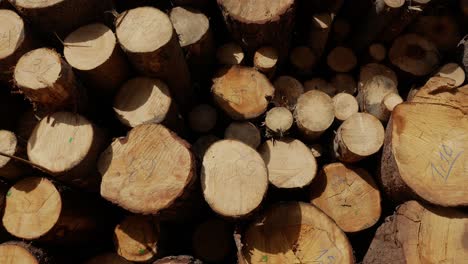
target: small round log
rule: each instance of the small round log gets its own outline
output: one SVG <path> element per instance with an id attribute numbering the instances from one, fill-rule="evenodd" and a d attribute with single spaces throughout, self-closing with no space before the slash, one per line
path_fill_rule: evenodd
<path id="1" fill-rule="evenodd" d="M 125 11 L 118 16 L 115 23 L 116 29 L 116 35 L 122 48 L 126 53 L 134 67 L 142 74 L 161 79 L 168 84 L 172 94 L 180 106 L 185 106 L 188 102 L 193 92 L 190 81 L 190 73 L 177 37 L 177 35 L 169 18 L 165 13 L 153 7 L 146 6 Z M 152 30 L 157 26 L 158 30 Z"/>
<path id="2" fill-rule="evenodd" d="M 273 84 L 275 89 L 275 94 L 273 99 L 273 103 L 277 106 L 286 107 L 291 110 L 295 108 L 297 101 L 300 95 L 304 93 L 304 88 L 302 84 L 296 79 L 290 76 L 280 76 L 275 80 Z"/>
<path id="3" fill-rule="evenodd" d="M 86 199 L 79 193 L 60 185 L 56 184 L 45 178 L 35 177 L 30 177 L 21 180 L 11 187 L 7 193 L 5 210 L 2 221 L 4 226 L 8 232 L 16 237 L 27 240 L 34 240 L 38 239 L 42 242 L 57 245 L 75 245 L 78 243 L 89 243 L 93 240 L 97 240 L 102 233 L 102 213 L 94 200 Z M 93 206 L 89 205 L 94 202 Z"/>
<path id="4" fill-rule="evenodd" d="M 253 222 L 249 225 L 242 237 L 241 261 L 246 264 L 255 263 L 307 263 L 311 262 L 336 263 L 350 264 L 354 262 L 353 251 L 347 237 L 333 221 L 321 211 L 312 205 L 300 202 L 288 202 L 274 205 L 261 215 Z"/>
<path id="5" fill-rule="evenodd" d="M 210 105 L 206 104 L 201 104 L 196 106 L 189 112 L 188 117 L 189 124 L 192 130 L 204 133 L 209 131 L 215 127 L 217 120 L 217 113 L 215 108 Z"/>
<path id="6" fill-rule="evenodd" d="M 11 241 L 0 244 L 0 261 L 3 263 L 7 263 L 16 264 L 14 263 L 23 264 L 50 264 L 54 263 L 52 259 L 45 251 L 41 249 L 26 243 L 18 241 Z"/>
<path id="7" fill-rule="evenodd" d="M 68 63 L 80 73 L 86 82 L 87 87 L 91 87 L 99 94 L 111 96 L 129 76 L 129 67 L 127 63 L 125 55 L 119 46 L 112 30 L 103 24 L 96 23 L 81 27 L 74 31 L 65 38 L 64 43 L 64 56 Z"/>
<path id="8" fill-rule="evenodd" d="M 27 148 L 28 157 L 30 161 L 47 169 L 59 180 L 78 187 L 93 191 L 97 191 L 99 187 L 99 179 L 96 166 L 96 162 L 100 153 L 103 149 L 106 139 L 102 131 L 85 118 L 79 115 L 68 112 L 57 112 L 43 118 L 34 129 L 28 141 Z"/>
<path id="9" fill-rule="evenodd" d="M 310 184 L 316 175 L 318 166 L 316 162 L 315 158 L 309 148 L 305 144 L 298 140 L 285 138 L 280 140 L 266 140 L 259 149 L 259 152 L 267 166 L 269 182 L 277 188 L 287 188 L 285 189 L 301 188 Z"/>
<path id="10" fill-rule="evenodd" d="M 262 158 L 254 149 L 239 141 L 226 139 L 216 142 L 207 150 L 203 159 L 201 171 L 201 182 L 204 197 L 209 206 L 217 213 L 223 216 L 234 218 L 245 217 L 254 211 L 261 203 L 266 193 L 268 185 L 268 174 L 266 166 Z"/>
<path id="11" fill-rule="evenodd" d="M 236 120 L 245 120 L 254 118 L 259 116 L 266 111 L 269 101 L 274 94 L 274 87 L 264 75 L 253 68 L 238 66 L 233 66 L 229 68 L 221 69 L 213 79 L 213 85 L 211 90 L 215 101 L 230 117 Z"/>
<path id="12" fill-rule="evenodd" d="M 295 120 L 298 127 L 307 139 L 316 139 L 331 126 L 334 120 L 334 112 L 333 101 L 328 95 L 323 92 L 315 90 L 312 90 L 305 93 L 299 97 L 294 113 Z"/>
<path id="13" fill-rule="evenodd" d="M 317 60 L 318 60 L 316 56 L 310 48 L 306 46 L 300 46 L 296 47 L 291 51 L 289 59 L 292 66 L 298 73 L 298 74 L 307 75 L 311 73 L 313 68 L 317 62 Z"/>
<path id="14" fill-rule="evenodd" d="M 347 93 L 340 93 L 331 98 L 333 99 L 335 118 L 340 121 L 344 121 L 359 111 L 359 108 L 358 103 L 355 97 Z"/>
<path id="15" fill-rule="evenodd" d="M 242 49 L 238 44 L 231 42 L 218 47 L 216 54 L 217 60 L 219 64 L 226 65 L 238 65 L 242 63 L 244 58 L 244 53 Z"/>
<path id="16" fill-rule="evenodd" d="M 369 54 L 373 61 L 378 62 L 385 60 L 387 53 L 386 47 L 383 44 L 379 43 L 375 43 L 371 45 L 370 45 L 368 50 Z"/>
<path id="17" fill-rule="evenodd" d="M 338 72 L 345 73 L 351 71 L 357 64 L 357 59 L 354 53 L 350 48 L 340 46 L 335 48 L 328 54 L 327 59 L 327 63 L 328 65 L 333 71 Z"/>
<path id="18" fill-rule="evenodd" d="M 344 162 L 350 163 L 359 161 L 378 152 L 383 145 L 384 137 L 384 128 L 381 122 L 375 116 L 365 113 L 355 113 L 340 125 L 336 133 L 333 145 L 333 149 L 335 150 L 335 156 L 340 160 Z"/>
<path id="19" fill-rule="evenodd" d="M 190 197 L 196 179 L 195 166 L 195 156 L 190 152 L 188 143 L 181 139 L 162 125 L 156 124 L 144 124 L 133 128 L 128 134 L 126 138 L 115 139 L 109 147 L 102 153 L 98 163 L 98 169 L 102 176 L 102 180 L 100 193 L 102 197 L 133 213 L 150 214 L 164 213 L 163 210 L 169 214 L 171 210 L 180 209 L 184 206 L 190 206 L 186 198 Z"/>
<path id="20" fill-rule="evenodd" d="M 3 21 L 0 25 L 0 80 L 5 81 L 10 81 L 13 75 L 13 71 L 16 64 L 20 57 L 21 57 L 27 52 L 34 48 L 34 43 L 31 33 L 21 17 L 13 11 L 4 9 L 0 9 L 0 21 Z"/>
<path id="21" fill-rule="evenodd" d="M 261 141 L 261 135 L 259 129 L 255 125 L 250 122 L 232 122 L 226 129 L 224 135 L 224 139 L 231 139 L 240 141 L 255 149 L 260 145 Z"/>
<path id="22" fill-rule="evenodd" d="M 461 86 L 465 81 L 465 72 L 458 64 L 454 63 L 447 63 L 439 69 L 435 76 L 438 76 L 448 78 L 453 80 L 454 82 L 454 86 L 457 87 Z"/>
<path id="23" fill-rule="evenodd" d="M 209 18 L 204 15 L 203 13 L 196 9 L 178 6 L 173 8 L 169 13 L 170 18 L 179 38 L 179 42 L 186 55 L 186 59 L 193 77 L 195 78 L 208 77 L 210 76 L 212 66 L 215 60 L 215 46 L 212 32 L 210 28 Z"/>
<path id="24" fill-rule="evenodd" d="M 255 52 L 253 61 L 254 67 L 260 71 L 268 76 L 272 76 L 274 74 L 278 60 L 278 53 L 276 49 L 270 46 L 265 46 L 260 48 Z"/>
<path id="25" fill-rule="evenodd" d="M 265 119 L 265 124 L 266 128 L 274 134 L 277 134 L 281 136 L 285 134 L 292 126 L 294 121 L 293 118 L 291 111 L 284 107 L 275 107 L 273 108 L 267 112 Z"/>
<path id="26" fill-rule="evenodd" d="M 17 63 L 14 72 L 14 80 L 16 85 L 25 96 L 32 102 L 47 109 L 56 110 L 65 108 L 73 105 L 78 98 L 79 94 L 77 81 L 70 65 L 63 60 L 60 54 L 53 50 L 48 48 L 40 48 L 29 52 L 23 55 Z"/>
<path id="27" fill-rule="evenodd" d="M 114 242 L 116 249 L 118 255 L 129 261 L 138 262 L 147 262 L 152 260 L 159 254 L 158 246 L 160 230 L 159 229 L 159 224 L 154 217 L 150 216 L 132 215 L 134 216 L 128 216 L 121 221 L 114 229 Z"/>
<path id="28" fill-rule="evenodd" d="M 406 34 L 398 37 L 390 48 L 389 55 L 390 62 L 401 70 L 416 76 L 423 76 L 430 73 L 436 69 L 440 61 L 439 53 L 435 45 L 427 39 L 415 34 Z"/>
<path id="29" fill-rule="evenodd" d="M 136 77 L 125 82 L 115 96 L 113 108 L 119 120 L 125 125 L 129 127 L 135 127 L 141 124 L 150 123 L 162 123 L 172 128 L 178 127 L 177 107 L 173 101 L 168 87 L 164 82 L 158 79 L 143 77 Z"/>
<path id="30" fill-rule="evenodd" d="M 348 166 L 341 163 L 333 163 L 324 166 L 317 179 L 311 187 L 311 203 L 316 206 L 335 221 L 340 228 L 345 232 L 359 232 L 372 226 L 379 220 L 381 213 L 381 199 L 379 190 L 371 175 L 365 170 Z"/>

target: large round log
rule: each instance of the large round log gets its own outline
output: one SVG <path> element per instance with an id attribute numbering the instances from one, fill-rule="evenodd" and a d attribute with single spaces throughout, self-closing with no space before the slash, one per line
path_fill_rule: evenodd
<path id="1" fill-rule="evenodd" d="M 311 263 L 315 262 L 320 263 L 354 263 L 354 259 L 351 246 L 347 239 L 346 235 L 340 229 L 330 218 L 321 211 L 312 205 L 300 202 L 288 202 L 274 205 L 261 215 L 249 225 L 242 237 L 241 261 L 246 264 L 255 263 Z"/>
<path id="2" fill-rule="evenodd" d="M 190 205 L 191 201 L 184 201 L 190 195 L 197 177 L 195 169 L 195 157 L 190 151 L 187 143 L 162 125 L 156 124 L 145 124 L 133 128 L 125 138 L 115 139 L 109 147 L 102 153 L 98 163 L 98 169 L 102 176 L 101 191 L 101 196 L 127 210 L 135 213 L 146 214 L 157 214 L 164 210 L 168 212 L 181 206 Z"/>
<path id="3" fill-rule="evenodd" d="M 213 144 L 206 152 L 203 158 L 201 173 L 201 182 L 204 197 L 210 207 L 217 213 L 223 216 L 228 217 L 237 218 L 246 216 L 259 207 L 266 193 L 268 185 L 268 174 L 266 166 L 260 155 L 252 148 L 241 142 L 234 140 L 221 140 Z"/>
<path id="4" fill-rule="evenodd" d="M 269 101 L 274 94 L 274 87 L 264 75 L 253 68 L 238 66 L 233 66 L 229 68 L 221 69 L 217 74 L 213 80 L 212 92 L 215 102 L 232 118 L 236 120 L 242 120 L 251 119 L 259 116 L 266 111 Z"/>
<path id="5" fill-rule="evenodd" d="M 37 125 L 33 131 L 27 145 L 27 153 L 30 161 L 45 168 L 59 180 L 91 191 L 98 191 L 100 179 L 97 172 L 96 163 L 98 156 L 104 147 L 105 141 L 105 136 L 101 130 L 85 118 L 79 115 L 68 112 L 57 112 L 43 118 Z"/>
<path id="6" fill-rule="evenodd" d="M 270 45 L 277 49 L 279 54 L 280 60 L 284 60 L 288 53 L 290 41 L 293 30 L 295 14 L 295 1 L 291 0 L 272 1 L 264 0 L 217 0 L 219 6 L 222 12 L 228 28 L 233 38 L 242 45 L 251 57 L 257 49 L 265 45 Z"/>
<path id="7" fill-rule="evenodd" d="M 421 198 L 432 203 L 444 206 L 464 206 L 468 204 L 465 150 L 468 146 L 467 130 L 468 124 L 466 117 L 468 110 L 466 105 L 468 86 L 454 88 L 452 80 L 440 77 L 434 77 L 429 80 L 424 87 L 419 90 L 410 102 L 397 105 L 393 111 L 391 120 L 387 126 L 384 149 L 382 159 L 380 178 L 384 190 L 390 198 L 396 201 L 402 201 L 413 198 Z"/>
<path id="8" fill-rule="evenodd" d="M 415 201 L 409 201 L 398 207 L 394 215 L 387 218 L 385 222 L 378 228 L 375 236 L 364 258 L 363 263 L 368 264 L 405 263 L 463 263 L 468 257 L 468 253 L 466 250 L 466 227 L 468 224 L 468 214 L 462 211 L 449 208 L 443 208 L 430 206 L 419 203 Z"/>
<path id="9" fill-rule="evenodd" d="M 121 46 L 126 53 L 134 67 L 142 74 L 162 79 L 169 87 L 177 102 L 182 106 L 186 104 L 192 94 L 192 89 L 190 81 L 190 74 L 181 48 L 171 21 L 167 15 L 158 9 L 151 7 L 139 7 L 121 13 L 117 18 L 115 23 L 116 29 L 116 35 Z M 153 30 L 155 26 L 159 30 Z"/>
<path id="10" fill-rule="evenodd" d="M 112 96 L 115 91 L 124 81 L 128 79 L 129 73 L 129 68 L 124 54 L 118 44 L 115 36 L 111 29 L 103 24 L 96 23 L 84 26 L 79 28 L 67 36 L 64 41 L 64 57 L 70 65 L 81 73 L 87 83 L 87 87 L 93 88 L 97 94 Z"/>

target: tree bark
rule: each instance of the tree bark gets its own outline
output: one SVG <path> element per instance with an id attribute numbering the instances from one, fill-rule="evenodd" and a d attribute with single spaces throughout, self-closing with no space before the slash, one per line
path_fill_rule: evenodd
<path id="1" fill-rule="evenodd" d="M 274 137 L 278 137 L 280 138 L 284 136 L 292 126 L 294 121 L 293 116 L 290 110 L 284 107 L 274 107 L 267 112 L 265 119 L 265 124 L 267 136 Z"/>

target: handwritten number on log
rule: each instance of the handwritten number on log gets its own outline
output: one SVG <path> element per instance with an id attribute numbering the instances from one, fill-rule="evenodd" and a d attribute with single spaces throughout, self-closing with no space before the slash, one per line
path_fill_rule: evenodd
<path id="1" fill-rule="evenodd" d="M 463 152 L 463 151 L 458 152 L 455 156 L 452 148 L 444 144 L 442 144 L 439 148 L 438 152 L 439 160 L 434 162 L 430 162 L 433 180 L 436 176 L 440 176 L 439 177 L 446 182 L 451 173 L 454 166 L 456 162 L 460 156 Z"/>

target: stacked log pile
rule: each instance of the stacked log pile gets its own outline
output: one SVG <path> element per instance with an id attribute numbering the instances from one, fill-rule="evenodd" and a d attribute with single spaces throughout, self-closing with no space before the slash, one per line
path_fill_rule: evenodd
<path id="1" fill-rule="evenodd" d="M 468 259 L 468 116 L 468 1 L 462 0 L 160 0 L 0 0 L 0 264 L 106 263 L 113 264 L 149 263 L 153 264 L 348 263 L 465 263 Z"/>

